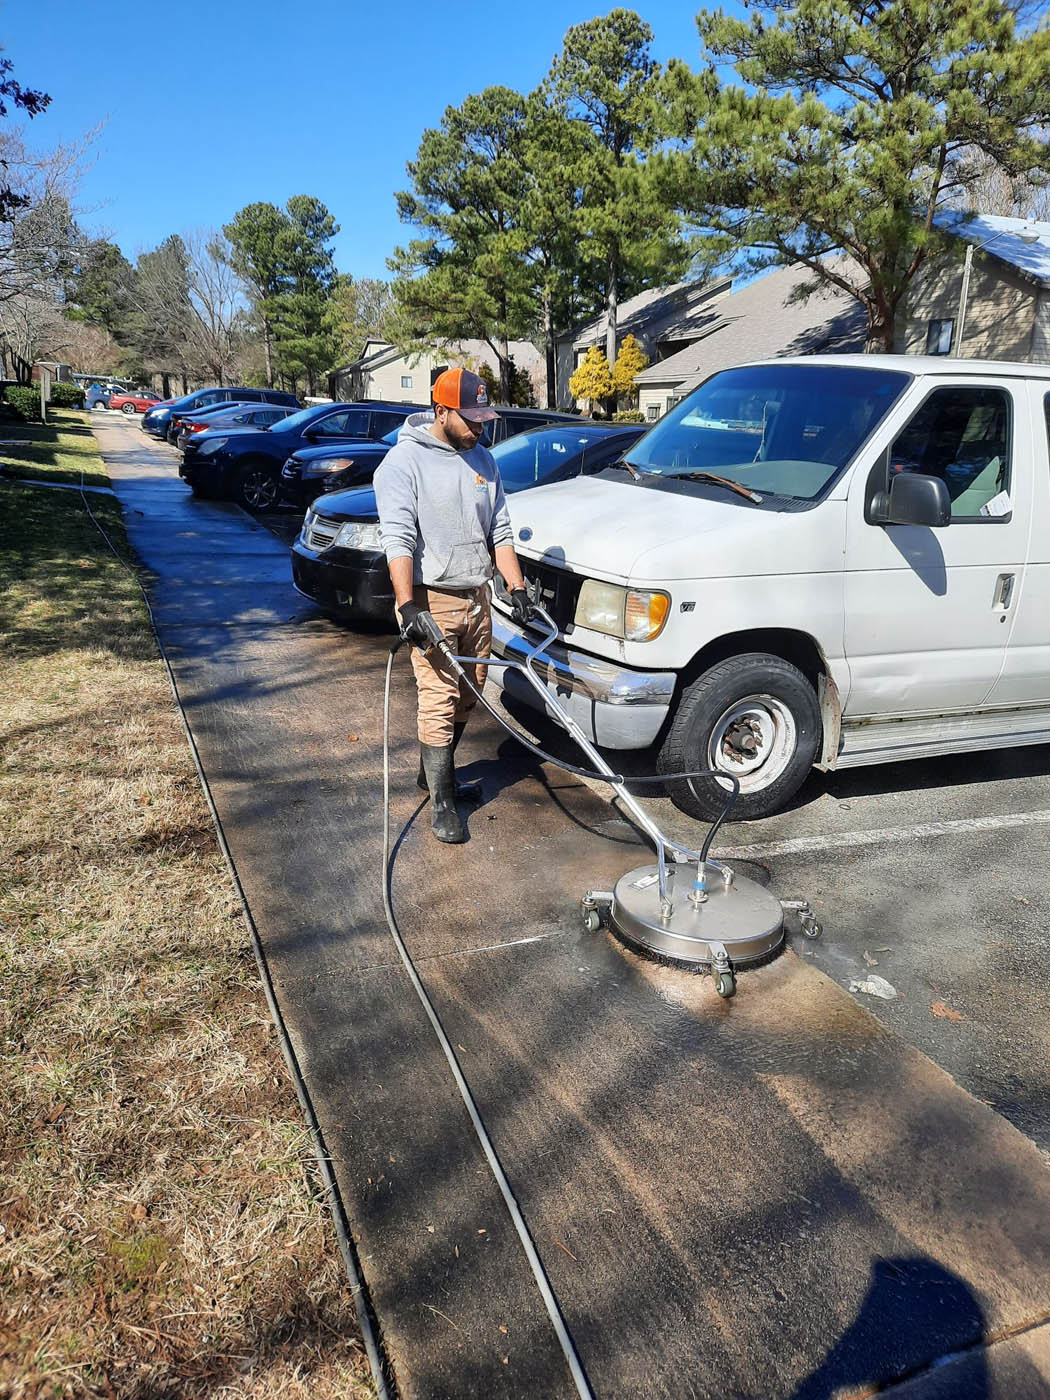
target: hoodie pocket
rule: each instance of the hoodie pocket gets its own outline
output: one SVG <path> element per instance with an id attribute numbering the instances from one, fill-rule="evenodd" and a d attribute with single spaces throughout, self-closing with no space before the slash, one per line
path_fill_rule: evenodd
<path id="1" fill-rule="evenodd" d="M 455 545 L 452 549 L 441 572 L 434 581 L 436 584 L 483 580 L 488 577 L 491 565 L 489 552 L 485 544 L 481 541 L 474 540 Z"/>

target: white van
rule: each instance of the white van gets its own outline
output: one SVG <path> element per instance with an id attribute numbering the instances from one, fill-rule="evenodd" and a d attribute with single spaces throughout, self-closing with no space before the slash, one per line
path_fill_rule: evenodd
<path id="1" fill-rule="evenodd" d="M 632 446 L 619 466 L 513 497 L 515 542 L 530 588 L 559 624 L 559 640 L 546 651 L 545 682 L 603 747 L 631 749 L 659 743 L 658 770 L 670 773 L 708 767 L 737 775 L 742 789 L 734 815 L 754 818 L 776 811 L 797 791 L 812 766 L 828 770 L 914 757 L 1050 742 L 1050 367 L 929 357 L 859 355 L 767 361 L 724 370 L 705 381 Z M 712 818 L 724 805 L 724 784 L 709 779 L 667 784 L 674 802 L 693 815 Z M 519 657 L 527 641 L 497 596 L 493 648 L 502 657 Z M 501 683 L 528 702 L 532 694 L 510 673 Z"/>

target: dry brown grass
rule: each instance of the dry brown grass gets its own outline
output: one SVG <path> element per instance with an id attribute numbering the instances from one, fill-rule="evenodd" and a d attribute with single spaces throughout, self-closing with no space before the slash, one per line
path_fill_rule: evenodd
<path id="1" fill-rule="evenodd" d="M 6 741 L 0 779 L 0 1103 L 0 1397 L 362 1397 L 372 1394 L 348 1287 L 318 1183 L 313 1154 L 271 1025 L 244 926 L 134 584 L 85 521 L 79 496 L 0 485 L 0 595 L 5 603 L 0 727 Z M 54 581 L 77 558 L 83 594 Z M 85 606 L 84 592 L 106 600 L 97 622 Z M 105 527 L 120 529 L 111 504 Z"/>

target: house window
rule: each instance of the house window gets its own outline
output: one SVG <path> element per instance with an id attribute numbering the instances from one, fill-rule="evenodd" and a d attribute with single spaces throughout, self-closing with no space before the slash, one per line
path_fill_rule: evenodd
<path id="1" fill-rule="evenodd" d="M 926 346 L 926 354 L 931 355 L 950 355 L 954 325 L 954 319 L 930 320 L 928 327 Z"/>
<path id="2" fill-rule="evenodd" d="M 656 404 L 649 404 L 647 407 L 647 420 L 651 422 L 656 421 L 660 416 L 659 406 Z"/>
<path id="3" fill-rule="evenodd" d="M 401 389 L 411 389 L 413 386 L 413 381 L 411 376 L 401 375 Z"/>

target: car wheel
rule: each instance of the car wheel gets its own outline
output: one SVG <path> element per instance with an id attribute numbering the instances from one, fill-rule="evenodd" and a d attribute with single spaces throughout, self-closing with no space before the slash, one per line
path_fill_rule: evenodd
<path id="1" fill-rule="evenodd" d="M 280 500 L 280 487 L 279 478 L 270 467 L 263 464 L 246 464 L 240 471 L 237 478 L 235 498 L 240 505 L 251 511 L 271 510 Z"/>
<path id="2" fill-rule="evenodd" d="M 714 665 L 685 689 L 658 758 L 658 771 L 668 773 L 708 768 L 734 774 L 740 782 L 740 791 L 731 816 L 746 819 L 768 816 L 779 809 L 798 791 L 813 765 L 822 731 L 819 707 L 812 685 L 797 667 L 771 654 L 753 653 L 733 657 Z M 723 809 L 730 786 L 713 777 L 667 783 L 667 791 L 675 805 L 693 817 L 714 821 Z"/>
<path id="3" fill-rule="evenodd" d="M 107 406 L 102 400 L 96 400 L 91 405 L 92 412 L 93 411 L 107 408 Z"/>
<path id="4" fill-rule="evenodd" d="M 121 410 L 124 414 L 130 416 L 136 412 L 135 404 L 128 402 L 120 406 Z"/>

